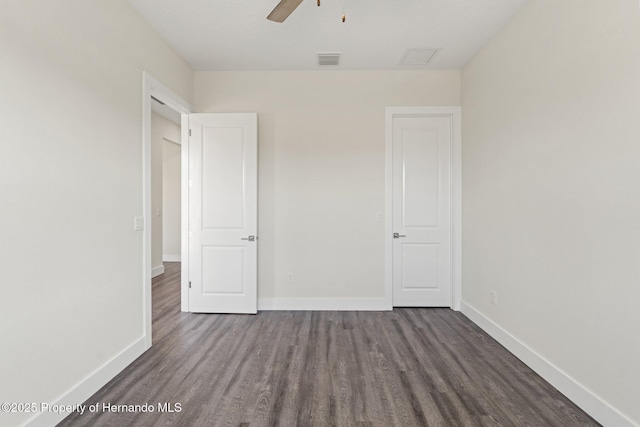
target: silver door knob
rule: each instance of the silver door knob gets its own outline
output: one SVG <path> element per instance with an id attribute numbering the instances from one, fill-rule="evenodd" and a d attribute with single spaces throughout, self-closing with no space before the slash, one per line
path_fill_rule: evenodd
<path id="1" fill-rule="evenodd" d="M 398 233 L 393 233 L 393 238 L 397 239 L 402 237 L 406 237 L 406 235 L 401 235 Z"/>
<path id="2" fill-rule="evenodd" d="M 255 241 L 256 237 L 257 236 L 251 235 L 246 238 L 241 238 L 241 240 L 254 241 Z"/>

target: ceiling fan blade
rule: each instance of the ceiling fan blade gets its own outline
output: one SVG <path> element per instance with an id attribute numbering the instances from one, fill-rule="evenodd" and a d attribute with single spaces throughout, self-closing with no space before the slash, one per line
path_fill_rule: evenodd
<path id="1" fill-rule="evenodd" d="M 267 19 L 272 21 L 281 23 L 301 4 L 302 0 L 281 0 L 268 16 Z"/>

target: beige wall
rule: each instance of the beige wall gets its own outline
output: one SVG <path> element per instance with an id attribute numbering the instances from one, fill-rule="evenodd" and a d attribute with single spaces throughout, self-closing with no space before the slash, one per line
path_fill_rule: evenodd
<path id="1" fill-rule="evenodd" d="M 259 298 L 383 298 L 384 222 L 376 222 L 376 212 L 384 212 L 384 106 L 460 105 L 460 71 L 308 71 L 284 72 L 196 72 L 196 108 L 198 112 L 258 112 L 259 121 Z M 287 272 L 294 272 L 294 283 L 287 283 Z"/>
<path id="2" fill-rule="evenodd" d="M 640 423 L 640 309 L 640 225 L 640 14 L 637 0 L 534 0 L 464 67 L 462 76 L 463 130 L 463 300 L 634 422 Z M 498 292 L 498 306 L 490 305 L 490 289 Z"/>
<path id="3" fill-rule="evenodd" d="M 55 1 L 23 0 L 0 2 L 0 131 L 3 137 L 0 146 L 0 260 L 0 335 L 2 339 L 0 361 L 0 402 L 53 402 L 143 336 L 142 233 L 133 231 L 133 217 L 142 215 L 142 70 L 146 70 L 188 101 L 193 97 L 193 70 L 122 0 L 61 0 Z M 15 425 L 24 422 L 30 414 L 1 414 L 1 425 Z"/>

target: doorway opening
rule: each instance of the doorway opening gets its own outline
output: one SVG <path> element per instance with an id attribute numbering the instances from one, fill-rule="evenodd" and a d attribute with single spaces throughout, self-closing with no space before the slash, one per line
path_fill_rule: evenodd
<path id="1" fill-rule="evenodd" d="M 181 119 L 180 114 L 166 106 L 163 102 L 152 96 L 151 109 L 151 193 L 152 205 L 150 223 L 152 237 L 151 252 L 151 269 L 152 279 L 164 274 L 166 262 L 179 263 L 181 258 L 180 237 L 180 193 L 181 145 L 180 141 L 181 125 Z"/>
<path id="2" fill-rule="evenodd" d="M 192 111 L 192 106 L 159 81 L 143 71 L 143 215 L 145 222 L 143 233 L 143 289 L 145 349 L 152 346 L 152 277 L 164 272 L 163 255 L 168 255 L 169 260 L 180 263 L 183 267 L 188 265 L 188 252 L 187 248 L 188 236 L 188 116 Z M 179 183 L 171 182 L 174 186 L 172 200 L 168 200 L 170 208 L 164 209 L 162 193 L 163 146 L 166 142 L 167 158 L 173 153 L 173 158 L 168 159 L 175 179 L 178 168 Z M 187 268 L 177 268 L 173 271 L 180 271 L 181 279 L 181 311 L 188 311 L 188 283 Z M 162 242 L 164 219 L 171 220 L 173 235 L 166 238 L 172 242 L 165 254 Z M 176 214 L 179 215 L 179 231 L 176 230 Z M 154 242 L 154 230 L 157 237 Z M 180 200 L 175 200 L 177 193 Z"/>

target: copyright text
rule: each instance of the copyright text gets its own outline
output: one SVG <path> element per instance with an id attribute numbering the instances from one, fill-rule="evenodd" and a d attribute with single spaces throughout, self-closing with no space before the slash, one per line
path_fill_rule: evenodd
<path id="1" fill-rule="evenodd" d="M 182 404 L 178 402 L 160 402 L 156 404 L 151 404 L 147 403 L 141 404 L 116 404 L 108 402 L 103 402 L 92 404 L 71 404 L 67 405 L 43 403 L 29 403 L 5 402 L 0 405 L 1 412 L 10 413 L 45 413 L 70 414 L 76 412 L 81 415 L 86 412 L 93 413 L 99 412 L 122 413 L 151 413 L 155 412 L 162 413 L 178 413 L 182 411 Z"/>

